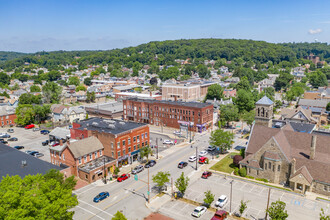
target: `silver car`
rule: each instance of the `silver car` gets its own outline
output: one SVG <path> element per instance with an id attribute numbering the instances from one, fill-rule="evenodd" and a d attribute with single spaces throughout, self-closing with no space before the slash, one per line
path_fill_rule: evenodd
<path id="1" fill-rule="evenodd" d="M 143 165 L 139 165 L 137 166 L 132 170 L 132 174 L 136 174 L 144 170 L 144 166 Z"/>

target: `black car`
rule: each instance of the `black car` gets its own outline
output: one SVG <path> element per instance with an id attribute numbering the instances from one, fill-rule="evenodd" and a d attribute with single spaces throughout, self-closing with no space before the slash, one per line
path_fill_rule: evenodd
<path id="1" fill-rule="evenodd" d="M 149 161 L 145 164 L 145 168 L 153 167 L 156 163 L 156 161 L 155 160 L 151 160 Z"/>
<path id="2" fill-rule="evenodd" d="M 33 151 L 29 153 L 30 155 L 35 156 L 35 154 L 36 154 L 40 153 L 37 151 Z"/>
<path id="3" fill-rule="evenodd" d="M 0 141 L 2 144 L 8 144 L 8 142 L 4 140 Z"/>
<path id="4" fill-rule="evenodd" d="M 46 135 L 50 133 L 50 131 L 48 130 L 42 130 L 41 129 L 40 134 L 42 134 Z"/>
<path id="5" fill-rule="evenodd" d="M 45 140 L 47 141 L 42 142 L 42 146 L 45 146 L 49 144 L 49 140 Z"/>
<path id="6" fill-rule="evenodd" d="M 14 148 L 18 150 L 24 149 L 24 146 L 15 146 Z"/>
<path id="7" fill-rule="evenodd" d="M 182 161 L 178 164 L 178 168 L 182 169 L 183 168 L 187 166 L 189 164 L 186 162 Z"/>
<path id="8" fill-rule="evenodd" d="M 18 138 L 14 137 L 10 138 L 6 141 L 18 141 Z"/>

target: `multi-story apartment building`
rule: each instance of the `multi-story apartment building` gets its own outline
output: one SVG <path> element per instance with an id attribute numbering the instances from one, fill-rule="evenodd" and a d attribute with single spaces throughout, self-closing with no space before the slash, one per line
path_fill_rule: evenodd
<path id="1" fill-rule="evenodd" d="M 124 120 L 130 121 L 141 122 L 150 124 L 158 126 L 166 126 L 186 130 L 190 130 L 194 131 L 201 132 L 206 130 L 213 125 L 213 105 L 209 103 L 188 102 L 174 101 L 164 101 L 131 98 L 129 99 L 123 100 L 123 110 Z"/>
<path id="2" fill-rule="evenodd" d="M 104 148 L 104 155 L 117 159 L 117 166 L 130 163 L 138 159 L 138 155 L 141 148 L 145 146 L 149 145 L 150 140 L 149 135 L 149 126 L 143 123 L 129 122 L 113 119 L 92 118 L 84 120 L 72 124 L 73 128 L 70 130 L 72 139 L 82 139 L 93 136 L 97 137 L 102 144 Z"/>

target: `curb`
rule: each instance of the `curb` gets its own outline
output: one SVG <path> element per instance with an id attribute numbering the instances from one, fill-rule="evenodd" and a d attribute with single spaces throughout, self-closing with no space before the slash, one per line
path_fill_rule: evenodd
<path id="1" fill-rule="evenodd" d="M 319 198 L 317 197 L 315 200 L 327 203 L 330 203 L 330 201 L 325 199 Z"/>

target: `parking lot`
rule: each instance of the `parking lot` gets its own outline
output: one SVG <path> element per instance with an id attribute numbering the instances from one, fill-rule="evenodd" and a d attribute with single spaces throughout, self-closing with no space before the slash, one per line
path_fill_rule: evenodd
<path id="1" fill-rule="evenodd" d="M 267 202 L 269 187 L 239 180 L 234 179 L 232 185 L 232 193 L 233 201 L 231 205 L 232 213 L 238 213 L 241 200 L 248 201 L 247 208 L 243 215 L 245 217 L 249 219 L 264 219 Z M 298 194 L 288 192 L 271 188 L 270 203 L 275 201 L 280 200 L 286 203 L 286 209 L 289 215 L 289 219 L 318 219 L 322 208 L 324 209 L 326 214 L 330 214 L 329 203 L 308 199 Z M 192 178 L 189 186 L 185 194 L 186 198 L 199 202 L 202 202 L 205 197 L 204 192 L 210 190 L 215 196 L 215 200 L 212 204 L 213 208 L 217 197 L 224 195 L 228 196 L 228 201 L 223 209 L 229 212 L 230 210 L 230 196 L 231 182 L 233 179 L 220 175 L 214 174 L 208 179 L 202 179 L 199 177 Z M 175 218 L 185 216 L 185 219 L 190 219 L 193 217 L 187 215 L 191 213 L 195 207 L 190 205 L 177 205 L 182 208 L 174 207 L 176 206 L 168 203 L 163 207 L 161 208 L 161 212 Z M 210 219 L 210 215 L 206 213 L 199 219 Z"/>
<path id="2" fill-rule="evenodd" d="M 175 142 L 176 139 L 177 144 L 179 144 L 183 142 L 183 139 L 177 139 L 171 138 L 168 136 L 164 134 L 161 134 L 150 132 L 150 144 L 153 149 L 153 146 L 157 145 L 157 138 L 158 140 L 158 152 L 161 152 L 174 145 L 167 144 L 163 144 L 164 139 L 165 140 L 169 140 Z M 155 149 L 154 151 L 156 152 Z"/>
<path id="3" fill-rule="evenodd" d="M 41 159 L 50 162 L 50 155 L 48 146 L 42 146 L 42 142 L 48 139 L 49 136 L 47 135 L 40 134 L 40 131 L 33 131 L 33 129 L 26 130 L 26 129 L 18 127 L 11 127 L 14 129 L 14 133 L 9 133 L 7 132 L 8 128 L 0 128 L 0 133 L 7 133 L 12 136 L 10 137 L 14 137 L 18 138 L 18 141 L 8 141 L 8 145 L 12 147 L 17 146 L 25 146 L 23 147 L 25 148 L 20 151 L 24 152 L 28 150 L 39 151 L 39 152 L 44 154 L 44 156 L 39 158 Z M 5 140 L 7 140 L 6 137 Z"/>

